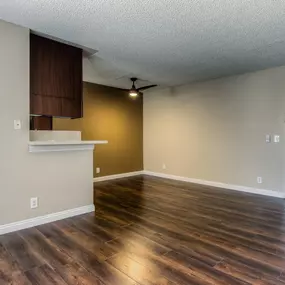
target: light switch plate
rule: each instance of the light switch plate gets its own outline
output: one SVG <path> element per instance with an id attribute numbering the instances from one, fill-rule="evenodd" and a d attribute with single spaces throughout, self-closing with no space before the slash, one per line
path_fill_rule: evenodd
<path id="1" fill-rule="evenodd" d="M 14 129 L 16 130 L 20 130 L 21 128 L 21 121 L 19 120 L 14 120 Z"/>
<path id="2" fill-rule="evenodd" d="M 271 135 L 266 135 L 266 143 L 271 143 Z"/>
<path id="3" fill-rule="evenodd" d="M 279 143 L 280 141 L 280 136 L 278 135 L 274 135 L 274 141 L 275 143 Z"/>

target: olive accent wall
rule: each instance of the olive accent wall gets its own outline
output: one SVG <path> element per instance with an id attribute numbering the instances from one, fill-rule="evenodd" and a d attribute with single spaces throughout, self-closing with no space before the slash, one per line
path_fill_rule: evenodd
<path id="1" fill-rule="evenodd" d="M 127 92 L 120 89 L 84 82 L 83 97 L 83 118 L 79 119 L 73 119 L 53 118 L 53 130 L 77 130 L 82 132 L 82 140 L 107 140 L 110 142 L 106 145 L 97 145 L 94 154 L 94 177 L 104 176 L 143 170 L 143 99 L 141 96 L 134 99 L 129 97 Z M 100 174 L 96 174 L 96 167 L 100 167 L 101 170 Z"/>

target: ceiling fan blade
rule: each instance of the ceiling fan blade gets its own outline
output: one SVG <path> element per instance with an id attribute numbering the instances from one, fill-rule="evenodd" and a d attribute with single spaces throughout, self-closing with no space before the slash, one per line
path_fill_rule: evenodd
<path id="1" fill-rule="evenodd" d="M 142 87 L 138 88 L 137 87 L 137 91 L 141 91 L 146 90 L 150 88 L 156 87 L 158 85 L 149 85 L 147 86 Z"/>

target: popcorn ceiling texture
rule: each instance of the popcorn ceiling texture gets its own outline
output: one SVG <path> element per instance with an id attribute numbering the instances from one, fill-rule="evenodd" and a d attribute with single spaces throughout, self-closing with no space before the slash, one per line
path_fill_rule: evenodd
<path id="1" fill-rule="evenodd" d="M 124 87 L 126 81 L 117 78 L 127 76 L 131 74 L 152 82 L 171 86 L 257 70 L 285 64 L 285 0 L 279 0 L 155 0 L 48 0 L 0 0 L 0 18 L 4 20 L 28 27 L 34 30 L 67 40 L 99 51 L 96 55 L 103 64 L 103 76 L 113 85 Z M 102 64 L 97 67 L 93 64 L 99 75 Z"/>

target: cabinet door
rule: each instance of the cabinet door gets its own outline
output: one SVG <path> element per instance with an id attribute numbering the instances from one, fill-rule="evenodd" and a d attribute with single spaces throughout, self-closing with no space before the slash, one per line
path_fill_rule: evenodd
<path id="1" fill-rule="evenodd" d="M 83 96 L 83 92 L 82 69 L 82 50 L 78 49 L 69 49 L 69 57 L 73 59 L 69 61 L 68 83 L 67 85 L 72 87 L 71 90 L 66 91 L 68 96 L 62 96 L 61 100 L 62 114 L 63 117 L 79 118 L 83 116 L 82 102 Z"/>
<path id="2" fill-rule="evenodd" d="M 65 98 L 61 98 L 61 107 L 62 117 L 65 117 L 78 118 L 82 117 L 82 102 L 77 100 L 76 99 L 72 100 Z"/>
<path id="3" fill-rule="evenodd" d="M 82 117 L 82 50 L 71 46 L 35 35 L 31 34 L 30 37 L 30 81 L 31 103 L 31 113 L 40 115 L 70 117 Z M 72 105 L 75 111 L 69 112 L 72 108 L 67 109 L 62 103 L 66 100 L 70 100 L 68 105 Z"/>
<path id="4" fill-rule="evenodd" d="M 52 130 L 52 119 L 51 117 L 43 116 L 39 116 L 35 117 L 31 117 L 30 120 L 30 130 Z"/>
<path id="5" fill-rule="evenodd" d="M 74 99 L 78 101 L 82 100 L 83 85 L 82 74 L 82 50 L 74 47 L 67 46 L 66 50 L 65 51 L 67 55 L 68 58 L 68 62 L 66 63 L 67 69 L 65 78 L 64 78 L 67 88 L 64 93 L 62 97 L 67 98 Z"/>
<path id="6" fill-rule="evenodd" d="M 51 116 L 49 117 L 57 116 L 61 116 L 62 112 L 62 105 L 61 98 L 49 96 L 46 96 L 31 94 L 30 99 L 30 114 L 38 115 Z"/>
<path id="7" fill-rule="evenodd" d="M 67 62 L 67 58 L 62 49 L 61 45 L 51 40 L 31 34 L 30 37 L 30 76 L 31 74 L 30 82 L 31 94 L 43 96 L 48 97 L 61 97 L 65 88 L 63 83 L 63 79 L 65 75 L 68 68 L 62 63 Z"/>

